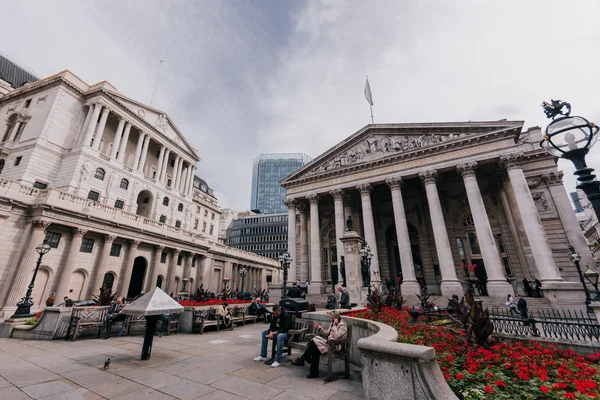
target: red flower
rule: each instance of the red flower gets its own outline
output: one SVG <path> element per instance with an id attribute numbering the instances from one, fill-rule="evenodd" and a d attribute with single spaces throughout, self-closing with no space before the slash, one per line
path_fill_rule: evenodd
<path id="1" fill-rule="evenodd" d="M 446 359 L 448 360 L 446 361 L 452 362 L 454 360 L 454 356 L 452 355 L 448 355 Z"/>
<path id="2" fill-rule="evenodd" d="M 489 394 L 493 393 L 494 391 L 494 390 L 491 386 L 487 385 L 485 387 L 486 392 Z"/>
<path id="3" fill-rule="evenodd" d="M 512 366 L 508 363 L 506 363 L 504 364 L 505 368 L 510 369 L 511 367 Z"/>
<path id="4" fill-rule="evenodd" d="M 567 398 L 572 399 L 576 399 L 576 395 L 574 393 L 570 392 L 565 392 L 565 393 L 564 397 Z"/>
<path id="5" fill-rule="evenodd" d="M 501 387 L 505 387 L 505 383 L 501 380 L 497 380 L 495 384 L 497 385 L 495 386 Z"/>
<path id="6" fill-rule="evenodd" d="M 462 379 L 460 380 L 464 379 L 464 374 L 460 373 L 457 373 L 455 377 L 458 379 Z"/>
<path id="7" fill-rule="evenodd" d="M 540 388 L 540 390 L 544 393 L 548 393 L 550 389 L 547 386 L 543 385 Z"/>

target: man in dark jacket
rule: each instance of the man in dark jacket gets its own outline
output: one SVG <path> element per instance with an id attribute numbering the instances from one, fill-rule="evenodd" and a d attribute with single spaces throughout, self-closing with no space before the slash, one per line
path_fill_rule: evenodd
<path id="1" fill-rule="evenodd" d="M 126 321 L 127 315 L 120 312 L 124 308 L 123 297 L 118 297 L 114 303 L 110 306 L 107 312 L 107 318 L 105 322 L 106 324 L 106 333 L 103 339 L 107 339 L 110 337 L 110 333 L 112 326 L 113 322 Z"/>
<path id="2" fill-rule="evenodd" d="M 334 310 L 336 307 L 336 300 L 335 296 L 334 291 L 332 288 L 329 292 L 327 299 L 326 309 L 330 310 Z"/>
<path id="3" fill-rule="evenodd" d="M 256 361 L 264 361 L 266 365 L 271 365 L 271 367 L 279 367 L 281 364 L 283 347 L 288 338 L 288 332 L 292 326 L 292 320 L 291 316 L 281 309 L 279 305 L 273 305 L 273 318 L 271 323 L 269 329 L 262 332 L 262 342 L 260 355 L 253 360 Z M 267 360 L 267 352 L 268 342 L 271 338 L 274 342 L 273 345 L 276 346 L 276 358 Z"/>
<path id="4" fill-rule="evenodd" d="M 295 281 L 292 285 L 293 286 L 289 289 L 288 290 L 288 297 L 293 298 L 301 298 L 302 296 L 301 290 L 298 287 Z"/>
<path id="5" fill-rule="evenodd" d="M 516 294 L 517 306 L 517 307 L 523 319 L 528 319 L 528 312 L 527 303 L 525 299 L 518 293 Z"/>
<path id="6" fill-rule="evenodd" d="M 257 297 L 251 304 L 249 308 L 250 315 L 264 316 L 265 323 L 267 323 L 267 315 L 269 312 L 263 304 L 260 304 L 260 298 Z"/>
<path id="7" fill-rule="evenodd" d="M 338 286 L 338 290 L 341 294 L 340 296 L 340 300 L 339 305 L 340 303 L 340 308 L 351 309 L 349 291 L 341 286 Z"/>

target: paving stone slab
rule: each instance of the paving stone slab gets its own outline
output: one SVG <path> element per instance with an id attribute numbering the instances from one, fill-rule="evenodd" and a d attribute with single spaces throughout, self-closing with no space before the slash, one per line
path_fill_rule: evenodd
<path id="1" fill-rule="evenodd" d="M 146 388 L 121 395 L 113 398 L 110 400 L 174 400 L 175 398 L 169 395 L 155 390 L 150 388 Z"/>
<path id="2" fill-rule="evenodd" d="M 40 398 L 40 400 L 97 400 L 102 398 L 95 393 L 91 392 L 84 388 L 80 388 L 73 390 L 69 391 L 55 394 L 48 396 Z"/>
<path id="3" fill-rule="evenodd" d="M 140 384 L 133 381 L 127 379 L 121 378 L 121 379 L 114 381 L 92 385 L 87 388 L 89 390 L 105 398 L 110 399 L 127 393 L 139 391 L 146 389 L 146 387 Z"/>
<path id="4" fill-rule="evenodd" d="M 170 385 L 160 388 L 159 391 L 170 395 L 178 399 L 185 400 L 191 400 L 195 399 L 200 396 L 207 394 L 216 390 L 215 388 L 192 381 L 188 380 L 183 380 L 183 381 Z"/>
<path id="5" fill-rule="evenodd" d="M 235 377 L 227 377 L 229 378 L 213 383 L 211 386 L 252 400 L 262 400 L 269 399 L 284 391 L 285 390 L 258 383 L 247 381 L 247 380 Z"/>
<path id="6" fill-rule="evenodd" d="M 219 390 L 210 393 L 206 395 L 199 397 L 194 400 L 245 400 L 245 398 L 234 394 Z"/>
<path id="7" fill-rule="evenodd" d="M 4 387 L 0 390 L 2 400 L 31 400 L 32 398 L 23 392 L 18 388 L 12 385 Z"/>
<path id="8" fill-rule="evenodd" d="M 29 386 L 22 387 L 21 390 L 31 397 L 35 399 L 55 394 L 69 391 L 80 388 L 80 386 L 66 379 L 58 379 L 60 380 L 51 381 Z"/>

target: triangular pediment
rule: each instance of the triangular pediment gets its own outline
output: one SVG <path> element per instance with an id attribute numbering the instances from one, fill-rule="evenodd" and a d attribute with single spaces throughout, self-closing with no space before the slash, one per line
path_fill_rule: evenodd
<path id="1" fill-rule="evenodd" d="M 366 126 L 352 135 L 348 138 L 319 156 L 281 181 L 284 186 L 298 180 L 338 171 L 367 164 L 378 163 L 388 158 L 400 155 L 416 155 L 421 150 L 443 146 L 452 142 L 458 142 L 488 134 L 512 135 L 516 138 L 521 131 L 523 125 L 523 121 L 503 121 L 451 123 L 400 124 L 372 124 Z"/>
<path id="2" fill-rule="evenodd" d="M 153 108 L 124 96 L 119 93 L 111 92 L 110 94 L 113 99 L 121 105 L 136 115 L 136 117 L 142 120 L 172 141 L 190 153 L 197 156 L 197 152 L 184 137 L 167 114 L 159 110 Z"/>

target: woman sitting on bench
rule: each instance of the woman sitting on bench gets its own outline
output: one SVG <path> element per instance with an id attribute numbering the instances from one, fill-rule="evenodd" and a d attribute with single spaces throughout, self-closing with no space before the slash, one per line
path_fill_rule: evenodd
<path id="1" fill-rule="evenodd" d="M 316 322 L 314 322 L 314 327 L 319 329 L 319 334 L 310 340 L 304 353 L 291 364 L 298 366 L 303 366 L 306 361 L 310 364 L 310 372 L 307 378 L 314 378 L 319 377 L 319 363 L 321 354 L 327 353 L 328 349 L 328 341 L 333 340 L 344 340 L 347 336 L 347 327 L 345 323 L 338 312 L 333 311 L 329 313 L 331 324 L 327 331 Z"/>
<path id="2" fill-rule="evenodd" d="M 233 324 L 231 316 L 227 308 L 228 304 L 225 300 L 222 305 L 216 307 L 216 314 L 220 316 L 221 316 L 224 326 L 229 328 L 232 329 L 235 325 Z"/>

